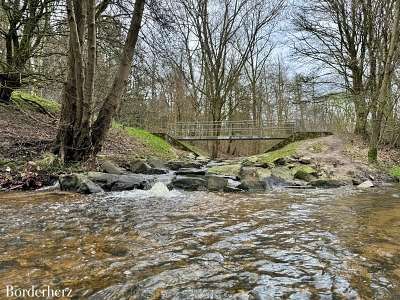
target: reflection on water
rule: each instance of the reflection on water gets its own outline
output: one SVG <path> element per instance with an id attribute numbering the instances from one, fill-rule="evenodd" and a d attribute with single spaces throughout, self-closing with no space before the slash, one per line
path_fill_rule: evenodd
<path id="1" fill-rule="evenodd" d="M 74 289 L 74 299 L 391 299 L 400 294 L 400 189 L 391 189 L 362 192 L 343 189 L 324 191 L 292 191 L 267 194 L 228 194 L 167 192 L 158 187 L 154 192 L 132 191 L 85 198 L 67 194 L 0 194 L 0 294 L 7 284 L 22 287 L 51 285 L 60 288 L 68 287 Z"/>

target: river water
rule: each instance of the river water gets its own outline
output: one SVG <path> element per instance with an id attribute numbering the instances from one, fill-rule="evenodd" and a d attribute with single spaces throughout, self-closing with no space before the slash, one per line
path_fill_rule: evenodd
<path id="1" fill-rule="evenodd" d="M 31 193 L 0 194 L 0 299 L 5 299 L 5 286 L 10 285 L 22 288 L 49 286 L 53 288 L 70 288 L 75 299 L 400 299 L 400 187 L 363 191 L 356 191 L 352 189 L 278 191 L 264 194 L 220 194 L 201 192 L 165 192 L 162 196 L 148 191 L 134 191 L 85 197 L 60 193 L 35 194 Z"/>

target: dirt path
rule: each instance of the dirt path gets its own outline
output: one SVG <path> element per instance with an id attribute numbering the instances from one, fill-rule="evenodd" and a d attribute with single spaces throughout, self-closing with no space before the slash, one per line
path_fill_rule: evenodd
<path id="1" fill-rule="evenodd" d="M 335 135 L 304 141 L 299 148 L 299 154 L 306 157 L 310 157 L 315 163 L 335 177 L 339 178 L 358 173 L 365 174 L 376 171 L 371 167 L 359 161 L 353 160 L 346 152 L 346 141 Z"/>

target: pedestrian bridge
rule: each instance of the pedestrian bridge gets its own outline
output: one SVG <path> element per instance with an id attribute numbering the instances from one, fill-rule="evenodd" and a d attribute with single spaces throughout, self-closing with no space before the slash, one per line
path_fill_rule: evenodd
<path id="1" fill-rule="evenodd" d="M 249 121 L 232 121 L 210 122 L 178 122 L 165 127 L 159 130 L 170 135 L 177 140 L 186 141 L 202 141 L 225 140 L 276 140 L 285 139 L 294 133 L 300 131 L 300 129 L 296 122 L 255 122 L 251 120 Z"/>

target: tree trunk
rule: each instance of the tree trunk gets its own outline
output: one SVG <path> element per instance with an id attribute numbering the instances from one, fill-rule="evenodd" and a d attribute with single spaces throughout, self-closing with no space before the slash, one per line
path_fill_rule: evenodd
<path id="1" fill-rule="evenodd" d="M 67 0 L 68 21 L 70 29 L 70 40 L 68 61 L 69 69 L 67 80 L 64 90 L 64 97 L 62 105 L 60 123 L 56 141 L 55 152 L 59 153 L 64 161 L 84 161 L 100 152 L 108 130 L 111 125 L 113 117 L 117 109 L 129 77 L 135 48 L 141 24 L 145 0 L 135 0 L 135 5 L 125 45 L 121 57 L 120 67 L 114 80 L 112 87 L 101 108 L 97 118 L 93 125 L 91 124 L 94 87 L 94 81 L 96 58 L 96 23 L 95 0 Z M 87 65 L 83 63 L 83 55 L 85 32 L 87 26 Z"/>
<path id="2" fill-rule="evenodd" d="M 96 154 L 101 151 L 106 135 L 111 125 L 113 116 L 117 109 L 122 95 L 126 87 L 131 69 L 134 52 L 138 38 L 139 31 L 140 31 L 144 8 L 145 0 L 136 0 L 129 30 L 123 51 L 119 68 L 117 75 L 114 80 L 112 87 L 100 110 L 97 118 L 93 126 L 92 136 L 93 144 L 93 154 Z"/>
<path id="3" fill-rule="evenodd" d="M 367 125 L 368 115 L 369 113 L 365 103 L 363 104 L 359 102 L 355 102 L 355 110 L 356 116 L 354 133 L 363 137 L 366 138 L 368 137 Z"/>
<path id="4" fill-rule="evenodd" d="M 372 123 L 372 131 L 369 146 L 368 158 L 371 163 L 377 162 L 378 156 L 378 148 L 381 132 L 382 121 L 386 105 L 390 96 L 390 86 L 391 78 L 393 74 L 394 70 L 394 64 L 393 64 L 398 49 L 399 37 L 400 7 L 400 1 L 396 1 L 396 7 L 394 13 L 394 21 L 391 30 L 390 39 L 389 50 L 384 62 L 383 78 L 380 87 L 378 96 L 375 103 L 374 108 Z"/>

